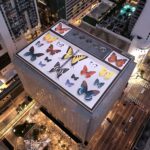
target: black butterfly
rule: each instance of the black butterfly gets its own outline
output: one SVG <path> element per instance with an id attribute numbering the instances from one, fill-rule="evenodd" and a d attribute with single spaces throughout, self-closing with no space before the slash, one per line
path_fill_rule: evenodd
<path id="1" fill-rule="evenodd" d="M 32 46 L 29 50 L 29 52 L 27 52 L 23 55 L 26 56 L 31 56 L 31 60 L 30 58 L 31 61 L 35 61 L 37 57 L 40 57 L 44 55 L 43 53 L 34 53 L 34 47 Z"/>
<path id="2" fill-rule="evenodd" d="M 61 67 L 59 62 L 57 62 L 54 66 L 49 72 L 51 73 L 52 72 L 56 72 L 57 73 L 57 77 L 58 79 L 61 75 L 69 70 L 69 68 L 63 68 Z"/>
<path id="3" fill-rule="evenodd" d="M 75 74 L 72 74 L 71 78 L 73 78 L 75 80 L 79 79 L 79 77 L 76 77 Z"/>
<path id="4" fill-rule="evenodd" d="M 48 62 L 52 61 L 52 59 L 50 59 L 47 57 L 46 56 L 44 60 Z"/>
<path id="5" fill-rule="evenodd" d="M 43 64 L 41 60 L 39 63 L 39 66 L 43 67 L 47 65 L 45 64 Z"/>

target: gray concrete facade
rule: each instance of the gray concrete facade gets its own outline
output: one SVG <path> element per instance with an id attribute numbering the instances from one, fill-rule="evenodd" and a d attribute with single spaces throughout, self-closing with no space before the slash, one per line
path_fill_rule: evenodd
<path id="1" fill-rule="evenodd" d="M 59 86 L 54 82 L 49 79 L 43 74 L 25 61 L 16 54 L 13 61 L 15 65 L 21 80 L 23 83 L 26 92 L 39 102 L 43 106 L 47 109 L 47 111 L 51 114 L 57 119 L 61 121 L 64 126 L 69 129 L 72 133 L 78 137 L 83 141 L 89 141 L 92 137 L 102 122 L 106 115 L 111 109 L 113 105 L 118 99 L 121 95 L 135 66 L 134 57 L 111 46 L 109 44 L 99 40 L 75 27 L 68 24 L 72 29 L 70 32 L 63 37 L 66 40 L 79 47 L 90 54 L 99 59 L 103 59 L 104 61 L 105 53 L 110 53 L 109 51 L 115 51 L 127 57 L 129 61 L 123 70 L 121 70 L 119 74 L 110 86 L 99 100 L 95 107 L 90 111 L 77 102 Z M 93 47 L 93 44 L 100 46 L 106 47 L 107 50 L 104 52 L 99 50 Z M 84 35 L 85 39 L 81 41 L 80 37 Z M 76 32 L 80 36 L 74 36 Z M 88 40 L 92 40 L 92 43 L 86 41 Z"/>

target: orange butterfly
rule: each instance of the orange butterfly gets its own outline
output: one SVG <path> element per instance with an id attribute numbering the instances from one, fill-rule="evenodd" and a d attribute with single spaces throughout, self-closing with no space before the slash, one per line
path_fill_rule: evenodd
<path id="1" fill-rule="evenodd" d="M 117 55 L 114 53 L 113 52 L 109 58 L 108 57 L 108 62 L 113 63 L 115 63 L 117 67 L 121 67 L 126 63 L 127 59 L 117 59 Z"/>
<path id="2" fill-rule="evenodd" d="M 67 31 L 71 29 L 69 28 L 64 28 L 62 27 L 62 23 L 59 23 L 55 29 L 55 31 L 59 33 L 60 34 L 62 34 Z"/>
<path id="3" fill-rule="evenodd" d="M 59 49 L 54 49 L 53 45 L 51 44 L 46 51 L 47 52 L 51 54 L 49 55 L 53 55 L 60 52 L 62 51 Z"/>
<path id="4" fill-rule="evenodd" d="M 85 75 L 86 78 L 88 78 L 92 76 L 92 75 L 96 73 L 95 71 L 89 71 L 88 73 L 88 69 L 86 65 L 84 65 L 84 66 L 80 73 L 81 75 Z"/>

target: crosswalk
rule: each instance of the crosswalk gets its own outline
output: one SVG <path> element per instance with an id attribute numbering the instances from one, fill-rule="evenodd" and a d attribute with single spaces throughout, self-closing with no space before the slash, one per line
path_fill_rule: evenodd
<path id="1" fill-rule="evenodd" d="M 126 101 L 131 102 L 137 105 L 141 108 L 144 109 L 144 106 L 141 101 L 138 100 L 133 96 L 129 94 L 128 94 L 127 98 L 128 96 L 128 100 Z"/>
<path id="2" fill-rule="evenodd" d="M 143 82 L 140 82 L 140 85 L 144 87 L 149 90 L 150 88 L 150 84 L 146 82 L 147 83 Z"/>

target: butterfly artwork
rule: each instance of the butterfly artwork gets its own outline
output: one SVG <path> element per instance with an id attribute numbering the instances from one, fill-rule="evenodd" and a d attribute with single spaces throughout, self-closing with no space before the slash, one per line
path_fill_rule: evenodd
<path id="1" fill-rule="evenodd" d="M 92 61 L 90 61 L 90 65 L 94 67 L 95 68 L 99 65 L 97 64 Z"/>
<path id="2" fill-rule="evenodd" d="M 56 44 L 58 47 L 63 47 L 64 45 L 64 44 L 58 41 Z"/>
<path id="3" fill-rule="evenodd" d="M 61 59 L 69 59 L 70 60 L 71 58 L 71 65 L 73 66 L 78 63 L 78 62 L 83 60 L 87 58 L 87 56 L 83 55 L 74 55 L 78 52 L 77 50 L 74 54 L 73 49 L 70 45 L 67 50 L 66 55 L 65 53 Z"/>
<path id="4" fill-rule="evenodd" d="M 60 52 L 62 51 L 59 49 L 54 49 L 54 46 L 51 44 L 46 51 L 48 53 L 51 55 L 53 55 Z"/>
<path id="5" fill-rule="evenodd" d="M 52 61 L 52 59 L 50 59 L 47 57 L 46 56 L 44 60 L 48 62 Z"/>
<path id="6" fill-rule="evenodd" d="M 80 73 L 81 75 L 85 75 L 86 78 L 89 78 L 97 72 L 93 71 L 88 71 L 88 69 L 86 65 L 84 65 L 84 66 Z"/>
<path id="7" fill-rule="evenodd" d="M 43 61 L 40 61 L 39 64 L 40 67 L 43 67 L 47 65 L 41 62 Z"/>
<path id="8" fill-rule="evenodd" d="M 108 61 L 110 63 L 115 63 L 116 66 L 120 68 L 121 67 L 126 63 L 127 59 L 118 59 L 116 53 L 113 53 L 109 56 Z"/>
<path id="9" fill-rule="evenodd" d="M 40 57 L 44 55 L 43 53 L 34 53 L 34 47 L 32 46 L 29 50 L 29 52 L 27 52 L 23 55 L 26 56 L 30 56 L 32 58 L 29 60 L 34 61 L 38 58 L 36 57 Z"/>
<path id="10" fill-rule="evenodd" d="M 69 79 L 67 79 L 65 83 L 66 86 L 71 87 L 75 84 L 73 83 L 71 83 Z"/>
<path id="11" fill-rule="evenodd" d="M 44 45 L 44 44 L 39 41 L 34 44 L 39 47 L 40 47 Z"/>
<path id="12" fill-rule="evenodd" d="M 73 75 L 72 73 L 71 78 L 75 80 L 75 81 L 79 79 L 79 77 L 76 77 L 74 73 Z"/>
<path id="13" fill-rule="evenodd" d="M 97 90 L 89 90 L 88 92 L 88 86 L 86 81 L 84 80 L 81 85 L 81 86 L 78 90 L 77 92 L 79 96 L 80 95 L 84 94 L 85 95 L 84 99 L 88 101 L 91 101 L 94 95 L 95 97 L 97 95 L 101 92 Z"/>
<path id="14" fill-rule="evenodd" d="M 57 78 L 58 78 L 63 75 L 63 74 L 69 70 L 69 68 L 63 68 L 61 67 L 59 62 L 58 61 L 50 71 L 49 70 L 50 73 L 55 72 L 57 73 Z"/>
<path id="15" fill-rule="evenodd" d="M 106 68 L 102 66 L 102 67 L 99 73 L 99 76 L 103 77 L 105 80 L 109 80 L 110 79 L 114 76 L 114 72 L 110 71 Z"/>
<path id="16" fill-rule="evenodd" d="M 100 82 L 99 79 L 96 79 L 94 83 L 94 85 L 98 87 L 99 88 L 103 87 L 105 83 L 104 82 Z"/>
<path id="17" fill-rule="evenodd" d="M 60 34 L 63 34 L 71 29 L 72 28 L 63 27 L 62 23 L 59 23 L 55 28 L 54 30 Z"/>
<path id="18" fill-rule="evenodd" d="M 43 38 L 43 40 L 49 43 L 51 43 L 57 40 L 58 38 L 53 36 L 49 33 L 47 33 Z"/>

